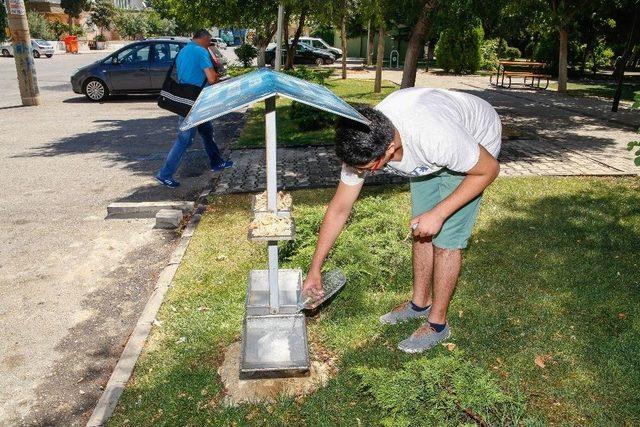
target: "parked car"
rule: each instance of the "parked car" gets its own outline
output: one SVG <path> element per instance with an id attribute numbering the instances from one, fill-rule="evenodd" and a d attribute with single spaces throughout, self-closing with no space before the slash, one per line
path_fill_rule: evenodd
<path id="1" fill-rule="evenodd" d="M 225 49 L 229 46 L 227 44 L 222 38 L 218 37 L 213 37 L 212 40 L 212 45 L 213 45 L 220 49 Z"/>
<path id="2" fill-rule="evenodd" d="M 299 38 L 299 42 L 309 46 L 313 48 L 327 50 L 333 54 L 336 60 L 340 58 L 343 53 L 341 49 L 334 47 L 330 45 L 321 38 L 307 37 L 304 36 Z"/>
<path id="3" fill-rule="evenodd" d="M 294 59 L 294 64 L 314 64 L 319 66 L 325 64 L 332 64 L 335 60 L 333 54 L 326 50 L 316 49 L 303 44 L 297 44 Z M 265 62 L 275 66 L 275 57 L 276 45 L 274 44 L 268 46 L 265 52 Z M 286 58 L 286 47 L 282 47 L 283 63 Z"/>
<path id="4" fill-rule="evenodd" d="M 40 58 L 41 56 L 45 56 L 50 59 L 54 54 L 54 46 L 48 42 L 44 40 L 40 39 L 31 39 L 32 54 L 34 58 Z M 6 57 L 13 56 L 13 47 L 11 43 L 6 43 L 0 47 L 2 55 Z"/>
<path id="5" fill-rule="evenodd" d="M 161 89 L 168 71 L 178 52 L 191 40 L 184 37 L 162 37 L 131 43 L 102 59 L 79 69 L 71 77 L 71 82 L 74 93 L 83 94 L 92 101 L 102 101 L 111 94 L 133 94 L 158 93 Z M 212 54 L 214 64 L 221 75 L 226 74 L 226 65 L 217 57 L 222 55 L 214 46 Z"/>
<path id="6" fill-rule="evenodd" d="M 209 48 L 212 58 L 216 72 L 220 75 L 220 79 L 224 79 L 227 75 L 228 69 L 228 61 L 213 42 Z"/>

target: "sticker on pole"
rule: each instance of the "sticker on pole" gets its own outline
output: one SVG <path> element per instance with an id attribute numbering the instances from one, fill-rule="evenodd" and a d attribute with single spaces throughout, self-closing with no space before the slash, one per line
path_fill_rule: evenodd
<path id="1" fill-rule="evenodd" d="M 8 5 L 8 13 L 12 15 L 25 15 L 26 11 L 25 7 L 24 0 L 9 0 Z"/>
<path id="2" fill-rule="evenodd" d="M 208 121 L 276 95 L 280 95 L 288 98 L 350 119 L 368 125 L 369 121 L 350 105 L 325 87 L 311 82 L 265 68 L 261 68 L 250 73 L 204 88 L 180 127 L 181 130 L 186 130 Z"/>

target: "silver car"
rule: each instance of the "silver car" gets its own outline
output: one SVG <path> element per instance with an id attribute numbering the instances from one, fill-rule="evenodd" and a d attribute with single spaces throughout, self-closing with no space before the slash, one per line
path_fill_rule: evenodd
<path id="1" fill-rule="evenodd" d="M 54 46 L 48 42 L 44 40 L 40 39 L 31 39 L 32 54 L 34 58 L 40 58 L 41 56 L 45 56 L 50 59 L 54 53 Z M 10 43 L 6 43 L 0 47 L 2 55 L 6 57 L 13 56 L 13 47 Z"/>

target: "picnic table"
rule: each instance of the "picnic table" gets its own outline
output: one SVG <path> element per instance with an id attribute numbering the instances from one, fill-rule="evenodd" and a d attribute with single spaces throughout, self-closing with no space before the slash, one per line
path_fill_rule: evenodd
<path id="1" fill-rule="evenodd" d="M 542 62 L 524 61 L 499 61 L 499 65 L 496 74 L 490 74 L 490 84 L 497 87 L 511 88 L 512 84 L 512 78 L 523 78 L 523 86 L 535 89 L 540 89 L 544 90 L 548 88 L 550 75 L 542 73 L 547 64 Z M 542 78 L 546 81 L 545 86 L 541 86 Z M 505 85 L 505 79 L 507 79 L 507 83 Z M 527 80 L 531 79 L 530 84 Z M 495 76 L 495 83 L 493 80 Z"/>

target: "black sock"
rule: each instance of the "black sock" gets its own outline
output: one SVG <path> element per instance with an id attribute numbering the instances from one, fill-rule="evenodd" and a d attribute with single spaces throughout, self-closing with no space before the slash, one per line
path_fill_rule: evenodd
<path id="1" fill-rule="evenodd" d="M 426 307 L 421 307 L 417 305 L 412 301 L 411 302 L 411 306 L 413 310 L 418 312 L 422 312 L 426 310 L 430 307 L 430 305 L 424 306 Z"/>
<path id="2" fill-rule="evenodd" d="M 445 328 L 446 324 L 441 324 L 433 323 L 429 321 L 430 326 L 438 333 L 443 332 L 441 331 Z"/>

